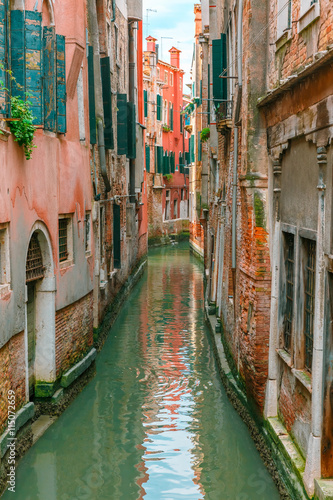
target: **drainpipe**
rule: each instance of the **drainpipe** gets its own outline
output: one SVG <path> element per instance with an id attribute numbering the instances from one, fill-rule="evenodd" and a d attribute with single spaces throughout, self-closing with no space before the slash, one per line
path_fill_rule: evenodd
<path id="1" fill-rule="evenodd" d="M 236 274 L 236 252 L 237 208 L 237 186 L 238 178 L 237 174 L 238 154 L 238 127 L 234 126 L 234 157 L 233 180 L 232 216 L 232 270 L 233 284 L 234 306 L 234 312 L 235 310 Z M 241 93 L 242 89 L 242 35 L 243 13 L 243 0 L 239 0 L 239 11 L 237 33 L 237 50 L 238 72 L 238 92 Z"/>
<path id="2" fill-rule="evenodd" d="M 135 53 L 134 22 L 130 20 L 129 25 L 129 100 L 135 104 L 135 71 L 136 67 L 135 58 Z M 135 203 L 135 171 L 136 163 L 135 159 L 130 159 L 130 167 L 129 171 L 130 177 L 130 203 Z"/>
<path id="3" fill-rule="evenodd" d="M 94 66 L 95 70 L 94 73 L 95 95 L 96 116 L 98 132 L 98 145 L 100 160 L 100 168 L 106 191 L 109 192 L 111 188 L 107 173 L 105 156 L 104 133 L 104 113 L 103 109 L 102 86 L 100 66 L 100 58 L 99 35 L 98 23 L 97 19 L 96 0 L 88 0 L 87 4 L 88 10 L 88 20 L 90 40 L 93 47 L 94 59 Z"/>

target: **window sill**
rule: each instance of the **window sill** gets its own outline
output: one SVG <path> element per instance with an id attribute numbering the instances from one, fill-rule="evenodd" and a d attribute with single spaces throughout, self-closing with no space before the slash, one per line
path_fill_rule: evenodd
<path id="1" fill-rule="evenodd" d="M 299 380 L 299 382 L 310 392 L 308 393 L 312 394 L 312 379 L 310 374 L 304 370 L 298 370 L 294 368 L 292 370 L 293 375 Z"/>
<path id="2" fill-rule="evenodd" d="M 0 285 L 0 299 L 1 299 L 11 294 L 10 284 L 3 284 L 5 285 Z"/>
<path id="3" fill-rule="evenodd" d="M 291 40 L 292 36 L 292 30 L 293 29 L 289 28 L 276 40 L 275 45 L 275 52 L 277 52 L 283 47 Z"/>
<path id="4" fill-rule="evenodd" d="M 280 358 L 281 358 L 291 369 L 293 365 L 292 361 L 292 358 L 290 354 L 284 349 L 277 349 L 276 351 Z"/>
<path id="5" fill-rule="evenodd" d="M 63 261 L 59 263 L 59 269 L 63 269 L 68 268 L 74 266 L 74 260 L 72 259 L 68 259 L 70 260 Z"/>
<path id="6" fill-rule="evenodd" d="M 318 1 L 312 5 L 311 6 L 307 11 L 300 16 L 297 26 L 298 26 L 298 32 L 299 34 L 305 29 L 313 22 L 320 17 L 320 6 Z"/>

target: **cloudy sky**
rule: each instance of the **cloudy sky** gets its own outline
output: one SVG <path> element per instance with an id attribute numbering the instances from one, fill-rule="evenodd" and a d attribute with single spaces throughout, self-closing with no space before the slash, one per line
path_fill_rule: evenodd
<path id="1" fill-rule="evenodd" d="M 147 9 L 152 9 L 158 12 L 148 12 L 148 34 L 157 39 L 160 47 L 159 57 L 166 62 L 170 62 L 170 55 L 167 51 L 174 45 L 182 51 L 180 60 L 181 68 L 186 71 L 184 83 L 191 83 L 190 78 L 190 67 L 192 58 L 194 37 L 194 4 L 199 2 L 192 0 L 143 0 L 144 30 L 144 38 L 147 36 Z M 161 39 L 161 37 L 172 37 L 172 39 Z M 144 51 L 146 48 L 146 41 L 144 40 Z M 163 54 L 161 54 L 161 42 L 162 46 Z"/>

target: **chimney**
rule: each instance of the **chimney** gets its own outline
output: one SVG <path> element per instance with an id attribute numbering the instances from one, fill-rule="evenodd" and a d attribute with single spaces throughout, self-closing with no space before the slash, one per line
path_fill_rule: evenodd
<path id="1" fill-rule="evenodd" d="M 175 67 L 180 68 L 180 55 L 181 51 L 174 47 L 173 47 L 169 50 L 170 54 L 170 64 Z"/>
<path id="2" fill-rule="evenodd" d="M 154 52 L 156 52 L 156 43 L 157 39 L 153 38 L 152 36 L 148 36 L 146 39 L 147 43 L 147 51 Z"/>

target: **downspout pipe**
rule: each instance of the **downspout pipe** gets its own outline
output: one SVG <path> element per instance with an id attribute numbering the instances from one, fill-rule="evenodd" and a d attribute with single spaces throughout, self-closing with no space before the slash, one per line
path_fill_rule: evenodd
<path id="1" fill-rule="evenodd" d="M 233 283 L 234 305 L 235 307 L 236 272 L 236 242 L 237 220 L 237 189 L 238 177 L 237 173 L 238 159 L 238 127 L 234 126 L 234 153 L 233 176 L 233 185 L 232 208 L 232 269 Z M 238 15 L 237 38 L 237 51 L 238 87 L 238 92 L 242 93 L 242 58 L 243 54 L 242 41 L 243 11 L 243 0 L 239 0 L 238 5 Z"/>
<path id="2" fill-rule="evenodd" d="M 134 39 L 135 28 L 134 27 L 135 21 L 129 21 L 129 101 L 135 103 L 135 72 L 136 68 L 135 57 L 135 37 Z M 135 204 L 135 175 L 136 163 L 135 159 L 130 159 L 130 168 L 129 172 L 130 178 L 130 202 Z"/>

